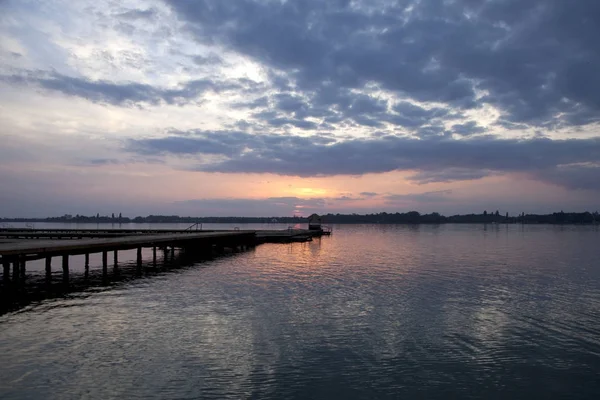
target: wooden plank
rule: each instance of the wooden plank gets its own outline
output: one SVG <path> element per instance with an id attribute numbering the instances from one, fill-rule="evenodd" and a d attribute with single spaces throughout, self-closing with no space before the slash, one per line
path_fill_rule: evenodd
<path id="1" fill-rule="evenodd" d="M 93 233 L 91 232 L 70 232 L 72 233 L 57 232 L 0 232 L 0 237 L 11 239 L 29 238 L 38 239 L 44 238 L 51 239 L 70 239 L 93 238 L 109 238 L 129 236 L 140 236 L 138 232 L 129 233 L 121 232 L 123 233 L 100 232 Z"/>
<path id="2" fill-rule="evenodd" d="M 68 241 L 62 240 L 57 241 L 47 240 L 24 241 L 7 243 L 0 243 L 0 256 L 5 256 L 31 254 L 54 253 L 74 253 L 78 251 L 98 252 L 106 250 L 121 249 L 143 247 L 150 247 L 162 244 L 170 245 L 177 244 L 179 245 L 195 241 L 232 238 L 239 237 L 241 238 L 248 235 L 254 235 L 254 231 L 249 232 L 231 231 L 226 232 L 206 232 L 179 234 L 130 236 L 126 237 L 103 239 L 84 239 Z"/>
<path id="3" fill-rule="evenodd" d="M 104 229 L 48 229 L 44 228 L 40 229 L 12 228 L 2 228 L 0 231 L 0 237 L 7 233 L 26 233 L 33 234 L 37 233 L 52 234 L 61 233 L 65 234 L 84 233 L 89 233 L 93 234 L 102 233 L 116 234 L 120 233 L 133 234 L 157 234 L 180 233 L 214 232 L 216 230 L 204 230 L 198 231 L 194 230 L 172 229 L 114 229 L 110 228 Z"/>

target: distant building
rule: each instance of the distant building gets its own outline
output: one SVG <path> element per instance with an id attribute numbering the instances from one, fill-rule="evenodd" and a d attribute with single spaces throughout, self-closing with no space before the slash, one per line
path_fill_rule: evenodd
<path id="1" fill-rule="evenodd" d="M 308 217 L 308 220 L 309 230 L 321 230 L 322 217 L 316 214 L 313 214 Z"/>

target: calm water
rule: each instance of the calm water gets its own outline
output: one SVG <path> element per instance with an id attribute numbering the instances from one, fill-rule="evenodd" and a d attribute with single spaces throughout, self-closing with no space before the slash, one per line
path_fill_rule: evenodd
<path id="1" fill-rule="evenodd" d="M 60 299 L 48 300 L 0 317 L 0 398 L 64 399 L 79 398 L 232 398 L 289 399 L 414 398 L 443 399 L 458 398 L 513 399 L 551 398 L 600 399 L 600 233 L 596 227 L 444 225 L 440 226 L 336 226 L 333 236 L 309 243 L 288 245 L 266 244 L 249 252 L 234 254 L 107 287 L 89 289 Z"/>

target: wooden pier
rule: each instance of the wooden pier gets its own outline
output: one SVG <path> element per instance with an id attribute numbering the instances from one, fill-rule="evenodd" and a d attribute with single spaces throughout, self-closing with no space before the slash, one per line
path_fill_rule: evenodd
<path id="1" fill-rule="evenodd" d="M 103 274 L 107 274 L 108 264 L 108 253 L 113 252 L 115 265 L 118 261 L 118 251 L 125 250 L 137 249 L 137 264 L 141 268 L 142 260 L 142 248 L 153 248 L 153 259 L 156 260 L 157 248 L 179 248 L 188 249 L 193 252 L 212 251 L 214 246 L 218 249 L 227 248 L 237 249 L 256 245 L 256 236 L 254 231 L 228 231 L 224 232 L 195 232 L 163 234 L 152 234 L 106 238 L 102 238 L 71 240 L 21 240 L 4 243 L 0 243 L 0 261 L 3 267 L 3 278 L 5 282 L 18 282 L 25 276 L 26 262 L 39 259 L 46 259 L 46 273 L 49 277 L 52 272 L 52 259 L 59 256 L 62 260 L 63 281 L 69 281 L 69 256 L 85 255 L 86 265 L 86 271 L 89 267 L 89 255 L 93 253 L 102 253 L 102 262 Z M 10 273 L 12 265 L 12 279 Z"/>
<path id="2" fill-rule="evenodd" d="M 157 263 L 157 249 L 165 250 L 178 248 L 194 254 L 209 254 L 214 251 L 221 252 L 226 248 L 236 250 L 243 249 L 265 243 L 286 243 L 311 241 L 313 237 L 330 233 L 297 229 L 262 231 L 249 231 L 245 230 L 221 231 L 170 230 L 80 229 L 0 229 L 0 263 L 3 269 L 3 284 L 17 284 L 25 279 L 27 261 L 45 259 L 46 280 L 51 281 L 53 262 L 53 258 L 60 258 L 64 282 L 69 283 L 69 261 L 71 256 L 85 255 L 85 272 L 89 271 L 89 254 L 102 253 L 102 272 L 105 277 L 108 272 L 108 252 L 112 253 L 115 268 L 118 263 L 118 251 L 137 249 L 137 267 L 142 268 L 142 248 L 153 248 L 153 266 Z"/>

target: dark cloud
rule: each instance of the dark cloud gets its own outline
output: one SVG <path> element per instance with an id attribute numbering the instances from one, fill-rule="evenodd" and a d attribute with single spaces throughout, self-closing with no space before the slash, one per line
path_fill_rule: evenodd
<path id="1" fill-rule="evenodd" d="M 494 171 L 489 169 L 479 170 L 475 168 L 451 167 L 450 168 L 440 169 L 435 169 L 423 170 L 411 175 L 408 179 L 420 184 L 425 184 L 437 182 L 446 182 L 463 181 L 480 179 L 484 177 L 492 175 Z"/>
<path id="2" fill-rule="evenodd" d="M 230 105 L 234 108 L 246 108 L 250 109 L 263 108 L 269 106 L 269 101 L 268 97 L 264 96 L 250 101 L 246 101 L 233 103 Z"/>
<path id="3" fill-rule="evenodd" d="M 270 125 L 276 127 L 281 127 L 285 125 L 291 125 L 303 129 L 316 129 L 318 125 L 315 122 L 304 120 L 293 119 L 281 117 L 277 117 L 265 121 Z"/>
<path id="4" fill-rule="evenodd" d="M 429 138 L 442 137 L 448 135 L 449 133 L 444 126 L 440 125 L 435 125 L 431 126 L 425 126 L 420 128 L 416 131 L 416 135 L 422 138 Z"/>
<path id="5" fill-rule="evenodd" d="M 394 194 L 386 195 L 384 198 L 387 204 L 394 204 L 410 202 L 413 203 L 431 203 L 444 202 L 449 201 L 451 196 L 453 192 L 452 190 L 443 190 L 441 191 L 434 191 L 421 193 L 399 194 Z"/>
<path id="6" fill-rule="evenodd" d="M 132 151 L 142 155 L 155 155 L 166 154 L 189 155 L 202 154 L 209 155 L 213 154 L 235 156 L 243 151 L 245 144 L 249 135 L 241 132 L 228 132 L 227 134 L 211 133 L 206 132 L 202 135 L 196 135 L 192 137 L 193 131 L 188 135 L 171 136 L 153 139 L 147 139 L 131 140 L 128 148 Z"/>
<path id="7" fill-rule="evenodd" d="M 454 118 L 459 116 L 451 114 L 449 109 L 439 108 L 439 107 L 428 109 L 404 101 L 394 105 L 393 110 L 397 114 L 391 114 L 388 118 L 388 122 L 399 125 L 411 128 L 415 128 L 429 124 L 435 120 L 439 121 L 442 118 L 450 116 Z"/>
<path id="8" fill-rule="evenodd" d="M 320 127 L 326 129 L 334 129 L 336 125 L 344 124 L 349 125 L 357 125 L 369 128 L 382 128 L 386 122 L 395 126 L 399 126 L 418 135 L 432 135 L 431 129 L 423 129 L 424 125 L 438 124 L 447 119 L 463 118 L 462 114 L 450 111 L 450 109 L 438 107 L 428 109 L 408 102 L 401 102 L 390 108 L 388 101 L 380 98 L 362 93 L 357 93 L 344 89 L 337 89 L 328 87 L 311 92 L 305 92 L 303 96 L 286 92 L 277 93 L 269 96 L 263 96 L 250 101 L 232 103 L 233 108 L 262 109 L 252 114 L 255 119 L 273 126 L 280 126 L 288 121 L 307 121 L 306 118 L 315 118 L 323 121 Z M 314 129 L 317 125 L 305 122 L 303 128 L 308 129 Z M 435 134 L 445 133 L 443 129 Z"/>
<path id="9" fill-rule="evenodd" d="M 153 8 L 142 10 L 133 9 L 117 14 L 117 18 L 128 20 L 151 20 L 155 18 L 157 14 L 157 10 Z"/>
<path id="10" fill-rule="evenodd" d="M 363 200 L 363 199 L 345 195 L 343 196 L 327 199 L 331 201 L 346 202 L 351 202 L 356 201 Z"/>
<path id="11" fill-rule="evenodd" d="M 223 63 L 223 59 L 219 56 L 215 54 L 210 54 L 208 55 L 197 55 L 192 57 L 192 61 L 193 60 L 195 64 L 202 66 L 211 66 L 218 65 Z"/>
<path id="12" fill-rule="evenodd" d="M 253 58 L 269 68 L 286 72 L 295 89 L 305 94 L 331 87 L 337 89 L 360 89 L 374 85 L 418 101 L 445 103 L 455 109 L 467 109 L 486 103 L 499 107 L 506 122 L 546 127 L 582 125 L 600 121 L 600 80 L 596 71 L 600 61 L 600 24 L 596 23 L 600 13 L 600 2 L 593 0 L 566 1 L 562 0 L 461 0 L 347 1 L 306 0 L 281 2 L 277 1 L 241 0 L 234 2 L 217 2 L 209 0 L 165 0 L 179 15 L 200 42 L 216 42 Z M 377 109 L 363 108 L 358 123 L 373 126 Z M 481 99 L 476 94 L 478 90 L 485 94 Z M 399 123 L 410 124 L 413 119 Z"/>
<path id="13" fill-rule="evenodd" d="M 549 174 L 544 180 L 567 186 L 562 179 L 553 179 L 550 171 L 565 165 L 572 165 L 573 170 L 581 170 L 581 163 L 600 163 L 600 138 L 560 140 L 537 138 L 525 140 L 509 139 L 500 139 L 490 136 L 477 136 L 469 139 L 455 140 L 444 138 L 422 138 L 418 140 L 406 137 L 386 136 L 378 138 L 354 139 L 343 141 L 334 141 L 331 137 L 266 134 L 254 135 L 242 132 L 210 131 L 192 131 L 186 136 L 174 136 L 131 140 L 128 146 L 129 151 L 152 155 L 168 153 L 172 154 L 195 155 L 209 154 L 224 156 L 222 161 L 198 165 L 195 169 L 208 172 L 239 173 L 269 173 L 298 176 L 359 175 L 369 173 L 380 173 L 398 170 L 416 171 L 409 179 L 419 183 L 442 182 L 476 179 L 498 173 L 524 173 L 540 177 L 544 172 Z M 598 170 L 594 169 L 585 171 L 585 176 L 594 175 Z"/>
<path id="14" fill-rule="evenodd" d="M 285 112 L 292 113 L 302 112 L 308 108 L 308 105 L 303 98 L 286 93 L 279 93 L 274 95 L 275 107 L 280 110 Z"/>
<path id="15" fill-rule="evenodd" d="M 580 189 L 590 189 L 600 191 L 600 164 L 575 164 L 573 165 L 565 165 L 533 172 L 532 176 L 540 180 L 560 186 L 575 190 Z"/>
<path id="16" fill-rule="evenodd" d="M 93 166 L 112 165 L 120 164 L 121 162 L 122 161 L 116 159 L 100 158 L 95 158 L 97 159 L 92 159 L 88 160 L 85 164 Z"/>
<path id="17" fill-rule="evenodd" d="M 109 165 L 117 165 L 121 166 L 131 164 L 164 164 L 164 160 L 156 157 L 138 156 L 134 157 L 130 157 L 122 159 L 108 158 L 99 158 L 85 159 L 74 163 L 73 165 L 77 166 L 86 167 L 99 167 Z"/>
<path id="18" fill-rule="evenodd" d="M 18 75 L 0 76 L 0 80 L 14 84 L 34 84 L 44 89 L 59 92 L 69 96 L 81 97 L 94 102 L 123 106 L 144 103 L 156 105 L 161 103 L 174 104 L 182 104 L 197 100 L 206 92 L 214 92 L 219 93 L 231 90 L 253 92 L 260 89 L 260 85 L 248 80 L 242 79 L 228 81 L 224 82 L 206 79 L 187 81 L 179 87 L 174 89 L 167 89 L 139 83 L 118 83 L 102 80 L 95 81 L 80 77 L 72 77 L 54 73 L 49 74 L 39 73 L 28 73 Z"/>
<path id="19" fill-rule="evenodd" d="M 452 126 L 452 132 L 459 134 L 463 136 L 468 136 L 476 134 L 484 133 L 486 130 L 473 121 L 468 122 L 463 124 L 456 124 Z"/>
<path id="20" fill-rule="evenodd" d="M 360 196 L 367 197 L 374 197 L 378 195 L 377 193 L 373 192 L 362 192 L 361 191 Z"/>

